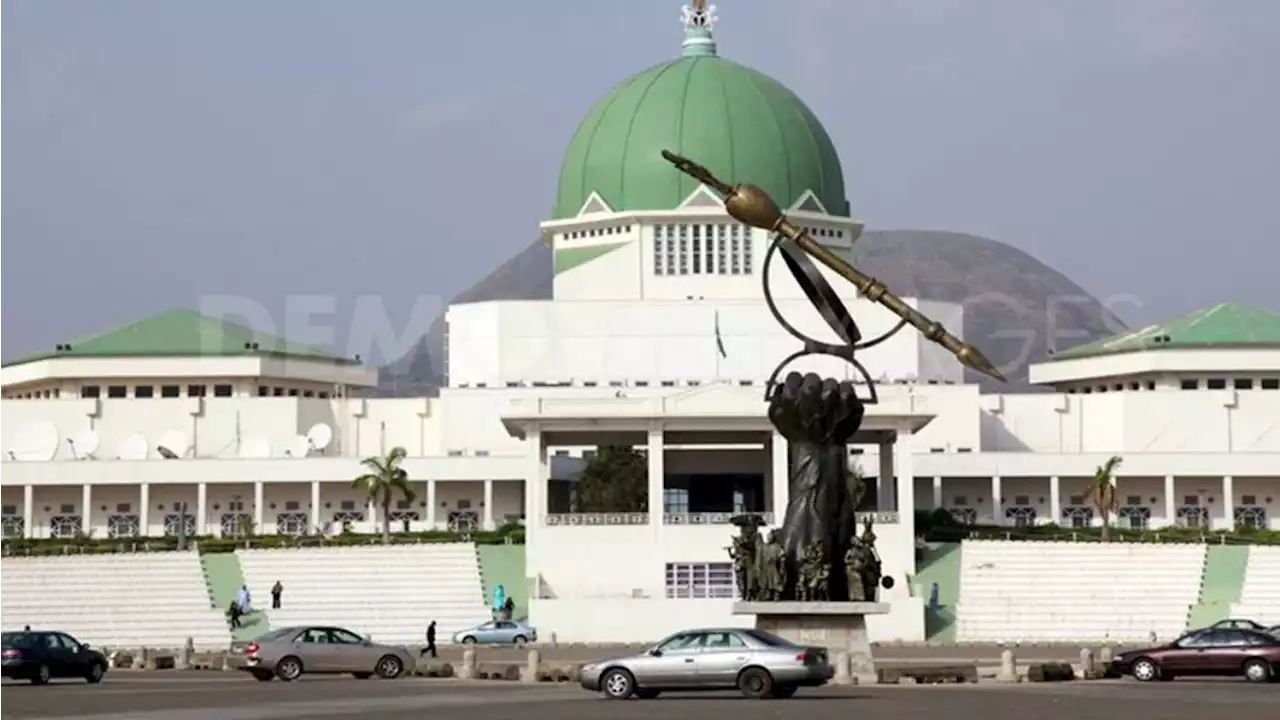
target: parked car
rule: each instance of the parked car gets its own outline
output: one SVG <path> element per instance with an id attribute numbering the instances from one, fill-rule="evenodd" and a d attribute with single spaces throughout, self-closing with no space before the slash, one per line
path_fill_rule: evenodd
<path id="1" fill-rule="evenodd" d="M 1263 632 L 1274 637 L 1280 638 L 1280 625 L 1275 625 L 1268 628 Z"/>
<path id="2" fill-rule="evenodd" d="M 416 664 L 415 658 L 404 646 L 381 645 L 344 628 L 319 626 L 303 627 L 284 627 L 269 632 L 245 645 L 243 670 L 264 682 L 277 678 L 286 681 L 296 680 L 304 674 L 351 674 L 358 678 L 379 677 L 391 680 L 411 672 Z"/>
<path id="3" fill-rule="evenodd" d="M 643 653 L 596 662 L 582 668 L 581 685 L 588 690 L 602 693 L 610 699 L 627 699 L 634 695 L 642 699 L 656 698 L 661 692 L 737 689 L 747 698 L 790 698 L 801 688 L 825 685 L 835 675 L 825 649 L 801 646 L 767 632 L 753 629 L 689 629 L 675 634 Z"/>
<path id="4" fill-rule="evenodd" d="M 1122 675 L 1131 675 L 1139 681 L 1169 681 L 1182 676 L 1243 676 L 1251 682 L 1274 682 L 1280 669 L 1280 638 L 1253 630 L 1208 628 L 1191 632 L 1166 645 L 1122 653 L 1113 659 L 1112 671 Z"/>
<path id="5" fill-rule="evenodd" d="M 1205 629 L 1235 629 L 1265 632 L 1267 628 L 1262 624 L 1252 620 L 1244 619 L 1224 619 L 1210 626 Z"/>
<path id="6" fill-rule="evenodd" d="M 56 631 L 23 631 L 19 632 L 4 632 L 2 636 L 2 656 L 3 678 L 28 680 L 32 683 L 42 685 L 55 678 L 81 678 L 92 684 L 100 683 L 108 667 L 108 661 L 104 654 L 77 640 L 68 634 Z"/>
<path id="7" fill-rule="evenodd" d="M 537 641 L 537 632 L 535 628 L 523 622 L 517 621 L 490 621 L 469 629 L 461 630 L 454 634 L 452 639 L 455 644 L 478 644 L 511 645 L 520 646 Z"/>

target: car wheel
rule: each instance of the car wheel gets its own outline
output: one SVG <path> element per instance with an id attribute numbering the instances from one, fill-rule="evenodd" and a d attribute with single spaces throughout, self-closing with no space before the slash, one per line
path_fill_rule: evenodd
<path id="1" fill-rule="evenodd" d="M 615 668 L 606 672 L 601 679 L 601 687 L 607 698 L 618 700 L 627 700 L 635 691 L 635 684 L 634 677 L 627 670 Z"/>
<path id="2" fill-rule="evenodd" d="M 463 645 L 472 645 L 476 644 L 476 639 L 472 636 L 465 636 L 462 640 Z"/>
<path id="3" fill-rule="evenodd" d="M 774 686 L 773 680 L 769 673 L 761 668 L 748 668 L 741 672 L 738 678 L 738 687 L 743 696 L 752 699 L 764 699 L 770 697 Z"/>
<path id="4" fill-rule="evenodd" d="M 771 695 L 772 698 L 777 699 L 788 699 L 794 697 L 799 687 L 792 685 L 787 685 L 785 686 L 775 686 Z"/>
<path id="5" fill-rule="evenodd" d="M 299 678 L 303 672 L 303 667 L 301 661 L 297 658 L 293 656 L 287 656 L 279 661 L 276 666 L 275 671 L 276 676 L 284 681 L 293 681 Z"/>
<path id="6" fill-rule="evenodd" d="M 50 668 L 47 665 L 41 664 L 37 669 L 31 680 L 32 684 L 37 685 L 45 685 L 49 683 L 51 676 Z"/>
<path id="7" fill-rule="evenodd" d="M 95 662 L 90 665 L 90 666 L 85 678 L 89 684 L 95 684 L 100 683 L 104 676 L 105 670 L 102 664 Z"/>
<path id="8" fill-rule="evenodd" d="M 1249 660 L 1244 663 L 1243 668 L 1244 676 L 1249 682 L 1262 683 L 1270 682 L 1272 673 L 1272 669 L 1269 663 L 1262 659 L 1255 658 Z"/>
<path id="9" fill-rule="evenodd" d="M 527 642 L 527 638 L 522 635 L 518 635 L 513 638 L 513 644 L 518 648 L 523 647 Z"/>
<path id="10" fill-rule="evenodd" d="M 404 665 L 402 661 L 394 655 L 384 655 L 377 663 L 375 671 L 378 676 L 385 679 L 393 679 L 397 678 L 403 673 Z"/>
<path id="11" fill-rule="evenodd" d="M 658 698 L 660 695 L 660 691 L 648 689 L 639 689 L 634 693 L 638 699 L 647 700 L 652 700 Z"/>
<path id="12" fill-rule="evenodd" d="M 1160 672 L 1158 666 L 1151 660 L 1147 658 L 1140 658 L 1133 663 L 1132 668 L 1132 675 L 1137 681 L 1148 682 L 1158 680 L 1160 676 Z"/>
<path id="13" fill-rule="evenodd" d="M 256 669 L 251 671 L 251 675 L 259 682 L 269 682 L 273 680 L 275 676 L 273 673 L 267 670 Z"/>

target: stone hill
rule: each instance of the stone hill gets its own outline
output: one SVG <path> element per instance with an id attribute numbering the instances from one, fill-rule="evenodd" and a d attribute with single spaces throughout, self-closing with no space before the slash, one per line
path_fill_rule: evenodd
<path id="1" fill-rule="evenodd" d="M 1007 386 L 973 375 L 969 381 L 981 383 L 984 391 L 1025 392 L 1037 389 L 1027 383 L 1027 365 L 1045 358 L 1049 348 L 1059 349 L 1100 339 L 1124 329 L 1124 325 L 1099 302 L 1071 280 L 1022 251 L 995 240 L 952 232 L 902 230 L 894 231 L 865 231 L 854 246 L 858 267 L 884 281 L 896 294 L 964 304 L 964 338 L 977 346 L 1011 378 Z M 552 252 L 539 239 L 450 302 L 461 303 L 501 300 L 551 299 L 552 289 Z M 379 395 L 402 396 L 432 394 L 442 385 L 444 322 L 442 315 L 418 344 L 405 356 L 380 372 Z"/>

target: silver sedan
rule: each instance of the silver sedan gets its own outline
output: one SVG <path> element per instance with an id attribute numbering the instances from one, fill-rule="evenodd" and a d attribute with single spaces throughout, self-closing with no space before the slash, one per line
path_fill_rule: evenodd
<path id="1" fill-rule="evenodd" d="M 582 667 L 581 684 L 587 690 L 602 693 L 610 699 L 655 698 L 663 691 L 691 691 L 737 689 L 747 698 L 790 698 L 801 687 L 817 687 L 825 684 L 835 675 L 825 649 L 800 646 L 764 631 L 738 628 L 683 630 L 643 653 L 596 662 Z"/>

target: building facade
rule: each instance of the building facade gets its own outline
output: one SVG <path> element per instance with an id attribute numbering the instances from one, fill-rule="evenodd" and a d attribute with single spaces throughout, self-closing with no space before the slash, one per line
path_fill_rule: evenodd
<path id="1" fill-rule="evenodd" d="M 372 532 L 380 511 L 350 486 L 363 458 L 403 446 L 415 498 L 398 500 L 392 514 L 396 531 L 491 529 L 512 521 L 526 524 L 532 622 L 563 640 L 650 640 L 683 625 L 730 623 L 729 517 L 749 511 L 776 525 L 785 508 L 787 444 L 765 421 L 765 381 L 798 342 L 777 326 L 760 293 L 770 238 L 730 220 L 716 196 L 669 167 L 658 151 L 675 148 L 723 176 L 762 185 L 818 240 L 855 261 L 861 223 L 851 215 L 835 147 L 812 112 L 782 84 L 718 56 L 709 10 L 688 8 L 681 56 L 622 82 L 589 112 L 565 153 L 555 209 L 541 229 L 555 257 L 554 300 L 461 304 L 448 308 L 448 386 L 435 398 L 366 399 L 352 394 L 377 382 L 362 364 L 181 309 L 9 363 L 2 369 L 3 528 L 6 537 L 127 537 L 175 534 L 181 522 L 195 535 L 292 534 L 341 528 Z M 1118 522 L 1126 526 L 1280 527 L 1280 314 L 1228 303 L 1056 355 L 1031 370 L 1049 393 L 980 395 L 948 353 L 907 331 L 861 354 L 880 395 L 850 447 L 850 459 L 874 485 L 875 519 L 886 570 L 900 581 L 887 598 L 894 610 L 871 628 L 876 639 L 923 639 L 922 603 L 914 588 L 914 511 L 943 508 L 965 523 L 1088 527 L 1099 522 L 1083 495 L 1095 468 L 1120 455 Z M 575 474 L 598 445 L 622 443 L 641 449 L 648 460 L 648 501 L 634 512 L 584 513 L 571 498 Z M 779 310 L 799 329 L 821 340 L 834 340 L 785 271 L 771 267 Z M 889 331 L 897 320 L 833 278 L 867 338 Z M 964 315 L 959 305 L 907 299 L 963 337 Z M 837 360 L 799 360 L 793 369 L 842 378 L 858 377 Z"/>

